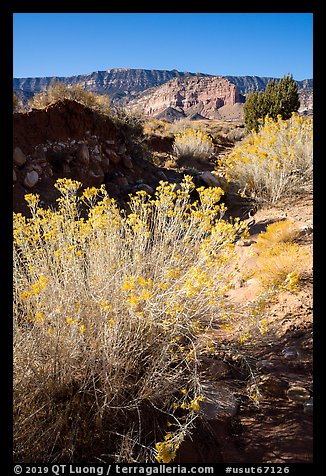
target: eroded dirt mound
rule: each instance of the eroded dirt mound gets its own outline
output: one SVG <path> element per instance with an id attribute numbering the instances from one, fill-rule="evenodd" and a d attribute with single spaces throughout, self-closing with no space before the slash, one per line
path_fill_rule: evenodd
<path id="1" fill-rule="evenodd" d="M 181 181 L 181 175 L 174 171 L 158 167 L 146 160 L 143 156 L 140 143 L 129 141 L 126 132 L 110 118 L 99 114 L 77 102 L 69 100 L 64 100 L 52 104 L 42 110 L 33 110 L 28 113 L 15 113 L 13 119 L 13 180 L 14 184 L 13 195 L 14 212 L 28 213 L 23 195 L 31 192 L 40 194 L 42 206 L 53 205 L 59 194 L 53 186 L 57 178 L 65 177 L 80 181 L 84 187 L 93 186 L 99 187 L 104 182 L 111 197 L 123 200 L 130 194 L 142 189 L 152 194 L 160 180 Z"/>
<path id="2" fill-rule="evenodd" d="M 93 134 L 103 137 L 115 139 L 117 135 L 117 130 L 112 120 L 107 117 L 98 114 L 90 109 L 75 101 L 68 100 L 64 100 L 52 104 L 44 109 L 40 110 L 35 109 L 27 113 L 15 113 L 13 117 L 14 124 L 13 131 L 14 146 L 20 147 L 26 154 L 33 154 L 35 146 L 49 141 L 54 142 L 59 140 L 64 141 L 70 138 L 77 140 L 83 139 L 86 133 Z"/>

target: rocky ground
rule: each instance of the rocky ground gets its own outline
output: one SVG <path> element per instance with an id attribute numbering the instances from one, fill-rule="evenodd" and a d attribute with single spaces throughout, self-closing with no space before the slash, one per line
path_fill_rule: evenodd
<path id="1" fill-rule="evenodd" d="M 300 292 L 296 294 L 284 292 L 267 309 L 269 328 L 264 335 L 258 334 L 240 346 L 235 332 L 225 329 L 213 329 L 211 336 L 215 349 L 203 353 L 199 370 L 205 385 L 205 400 L 193 439 L 183 443 L 175 462 L 204 463 L 228 462 L 233 463 L 295 463 L 312 461 L 312 412 L 313 406 L 312 375 L 312 274 L 304 279 Z M 215 186 L 221 184 L 213 172 L 214 163 L 178 163 L 171 154 L 171 138 L 153 135 L 147 138 L 147 145 L 153 153 L 154 160 L 147 162 L 111 119 L 98 116 L 80 104 L 70 101 L 63 101 L 44 110 L 14 115 L 13 199 L 15 212 L 28 213 L 24 199 L 26 192 L 39 193 L 44 206 L 55 203 L 57 195 L 53 185 L 59 176 L 80 180 L 87 186 L 98 186 L 105 183 L 110 195 L 124 203 L 129 194 L 141 189 L 152 193 L 160 180 L 179 182 L 186 171 L 193 171 L 198 185 Z M 274 206 L 260 209 L 255 215 L 250 227 L 250 239 L 236 247 L 242 266 L 251 259 L 251 252 L 257 237 L 271 223 L 285 219 L 294 219 L 301 231 L 298 242 L 301 246 L 312 248 L 313 233 L 312 210 L 312 195 L 306 195 L 283 201 Z M 251 279 L 239 285 L 229 296 L 237 304 L 248 302 L 257 295 L 257 282 Z M 226 193 L 225 200 L 231 214 L 247 218 L 252 206 L 250 202 L 239 203 L 232 194 Z"/>

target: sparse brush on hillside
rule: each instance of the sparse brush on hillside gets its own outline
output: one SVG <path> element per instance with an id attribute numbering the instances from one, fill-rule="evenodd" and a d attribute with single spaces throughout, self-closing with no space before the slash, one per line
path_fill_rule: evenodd
<path id="1" fill-rule="evenodd" d="M 162 181 L 153 198 L 142 191 L 131 197 L 129 215 L 124 214 L 108 196 L 103 185 L 100 189 L 86 189 L 81 196 L 76 196 L 81 184 L 67 179 L 59 179 L 55 185 L 61 193 L 57 210 L 44 210 L 38 206 L 39 196 L 30 194 L 25 196 L 33 217 L 27 219 L 20 214 L 14 214 L 14 428 L 15 460 L 21 462 L 69 462 L 94 461 L 141 462 L 171 462 L 182 441 L 191 431 L 202 401 L 202 390 L 197 371 L 198 364 L 197 335 L 212 322 L 229 311 L 225 295 L 231 285 L 232 273 L 229 264 L 234 257 L 234 241 L 245 232 L 245 225 L 236 219 L 233 224 L 220 219 L 225 209 L 218 203 L 223 190 L 217 188 L 197 190 L 200 198 L 196 203 L 190 201 L 189 194 L 194 187 L 190 177 L 185 177 L 179 189 Z M 89 206 L 88 219 L 81 218 L 78 210 L 81 202 Z"/>
<path id="2" fill-rule="evenodd" d="M 143 117 L 136 112 L 119 107 L 115 107 L 117 108 L 112 109 L 111 118 L 116 124 L 118 128 L 124 139 L 124 141 L 127 147 L 128 151 L 132 152 L 134 156 L 143 156 L 145 150 L 144 137 L 144 121 Z"/>
<path id="3" fill-rule="evenodd" d="M 169 132 L 175 135 L 184 132 L 188 129 L 196 130 L 200 130 L 201 129 L 199 124 L 195 121 L 193 121 L 187 118 L 182 118 L 168 125 Z"/>
<path id="4" fill-rule="evenodd" d="M 218 166 L 219 172 L 223 171 L 227 178 L 231 181 L 236 182 L 243 193 L 255 198 L 260 203 L 276 203 L 281 197 L 292 196 L 303 191 L 312 191 L 313 163 L 313 126 L 312 119 L 293 114 L 290 120 L 283 120 L 279 116 L 276 121 L 266 118 L 265 126 L 257 133 L 250 134 L 243 142 L 234 148 L 227 158 L 220 161 Z"/>
<path id="5" fill-rule="evenodd" d="M 106 95 L 99 95 L 84 89 L 82 85 L 78 84 L 74 85 L 66 85 L 60 82 L 56 83 L 52 81 L 48 89 L 34 95 L 32 99 L 28 103 L 30 108 L 42 109 L 50 104 L 50 103 L 65 99 L 74 100 L 98 112 L 106 115 L 110 114 L 110 98 Z"/>
<path id="6" fill-rule="evenodd" d="M 175 135 L 175 139 L 173 145 L 173 151 L 175 155 L 179 158 L 191 158 L 199 160 L 204 161 L 208 159 L 213 155 L 214 151 L 214 145 L 212 139 L 208 135 L 203 132 L 199 130 L 193 129 L 185 129 L 185 130 Z"/>

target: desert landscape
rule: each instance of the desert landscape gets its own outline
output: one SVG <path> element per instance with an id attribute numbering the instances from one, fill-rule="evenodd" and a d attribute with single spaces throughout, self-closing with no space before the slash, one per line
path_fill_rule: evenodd
<path id="1" fill-rule="evenodd" d="M 236 78 L 165 71 L 120 69 L 69 78 L 33 78 L 14 80 L 13 149 L 14 262 L 14 458 L 16 462 L 243 463 L 312 463 L 313 407 L 312 357 L 313 341 L 312 245 L 313 235 L 312 144 L 313 131 L 312 80 L 291 83 L 298 94 L 298 107 L 287 116 L 266 117 L 256 130 L 247 131 L 245 105 L 253 83 L 262 94 L 272 79 L 252 77 Z"/>

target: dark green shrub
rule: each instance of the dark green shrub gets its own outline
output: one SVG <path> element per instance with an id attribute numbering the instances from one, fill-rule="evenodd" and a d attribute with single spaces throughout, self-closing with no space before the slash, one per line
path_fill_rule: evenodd
<path id="1" fill-rule="evenodd" d="M 275 120 L 279 114 L 283 120 L 290 119 L 292 112 L 298 112 L 300 104 L 298 92 L 298 87 L 296 82 L 290 75 L 283 78 L 278 81 L 274 79 L 270 80 L 267 85 L 265 91 L 251 91 L 246 100 L 244 107 L 244 119 L 247 133 L 253 131 L 258 132 L 260 126 L 264 125 L 265 117 L 268 116 Z"/>

